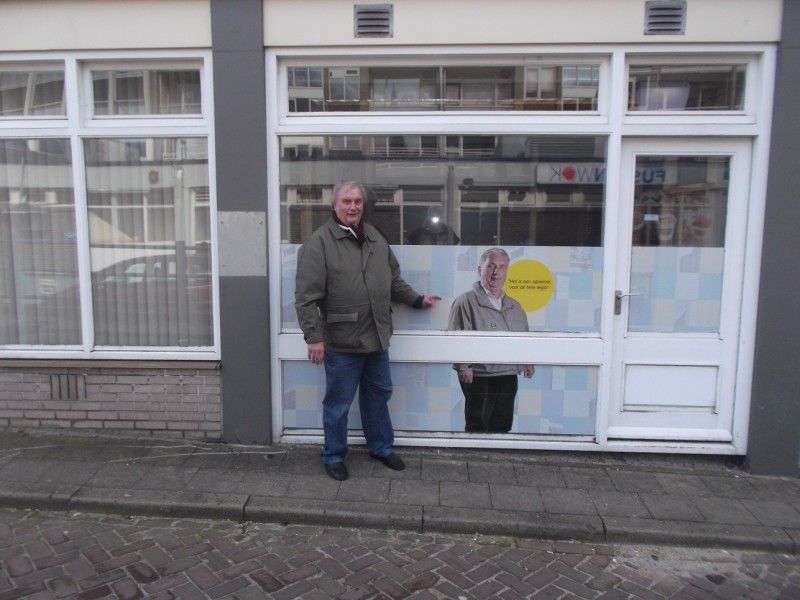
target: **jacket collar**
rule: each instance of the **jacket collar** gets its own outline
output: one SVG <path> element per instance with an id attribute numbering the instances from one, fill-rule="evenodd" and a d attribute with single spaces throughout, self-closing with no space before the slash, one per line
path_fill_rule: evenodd
<path id="1" fill-rule="evenodd" d="M 332 216 L 328 223 L 329 229 L 337 239 L 350 238 L 355 239 L 352 233 L 347 229 L 340 226 Z M 362 221 L 364 239 L 370 242 L 375 242 L 376 238 L 375 237 L 374 230 L 370 224 Z"/>
<path id="2" fill-rule="evenodd" d="M 478 305 L 494 308 L 489 299 L 486 291 L 479 280 L 473 284 L 473 290 L 477 298 Z M 503 293 L 501 300 L 501 310 L 505 310 L 507 307 L 507 294 Z"/>

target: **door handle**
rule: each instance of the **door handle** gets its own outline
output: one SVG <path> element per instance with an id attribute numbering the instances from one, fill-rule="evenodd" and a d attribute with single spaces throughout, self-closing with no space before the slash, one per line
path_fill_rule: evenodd
<path id="1" fill-rule="evenodd" d="M 621 315 L 622 299 L 626 297 L 642 295 L 638 292 L 631 292 L 625 293 L 621 290 L 616 290 L 614 295 L 615 299 L 614 304 L 614 315 Z"/>

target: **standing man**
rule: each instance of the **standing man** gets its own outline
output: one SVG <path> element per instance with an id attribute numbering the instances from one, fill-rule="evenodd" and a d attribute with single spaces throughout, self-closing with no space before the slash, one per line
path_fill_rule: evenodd
<path id="1" fill-rule="evenodd" d="M 308 358 L 315 364 L 325 364 L 326 390 L 323 402 L 323 421 L 325 444 L 322 450 L 322 460 L 328 475 L 338 481 L 349 477 L 343 461 L 347 453 L 347 431 L 348 413 L 358 387 L 361 420 L 369 454 L 392 470 L 403 470 L 405 466 L 402 459 L 392 451 L 394 435 L 387 404 L 392 394 L 388 349 L 392 331 L 391 302 L 401 302 L 416 308 L 431 308 L 441 297 L 419 294 L 401 278 L 399 264 L 386 239 L 371 225 L 363 221 L 366 191 L 363 185 L 354 181 L 338 183 L 333 190 L 332 214 L 330 220 L 315 231 L 298 252 L 295 299 L 298 320 L 308 347 Z"/>
<path id="2" fill-rule="evenodd" d="M 473 288 L 456 298 L 451 307 L 447 330 L 476 330 L 498 332 L 528 332 L 528 322 L 526 313 L 518 302 L 503 292 L 510 260 L 506 251 L 497 247 L 486 250 L 480 257 L 478 268 L 480 280 L 474 283 Z M 508 433 L 513 424 L 515 398 L 518 390 L 518 373 L 522 372 L 526 378 L 531 378 L 535 371 L 534 365 L 500 364 L 455 364 L 455 368 L 465 399 L 465 432 Z"/>

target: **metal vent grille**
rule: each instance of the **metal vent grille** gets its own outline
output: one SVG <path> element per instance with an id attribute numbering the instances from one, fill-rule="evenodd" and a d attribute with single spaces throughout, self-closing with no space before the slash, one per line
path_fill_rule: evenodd
<path id="1" fill-rule="evenodd" d="M 685 0 L 648 0 L 645 5 L 645 22 L 644 35 L 683 35 L 685 31 L 686 15 L 686 8 L 687 4 Z"/>
<path id="2" fill-rule="evenodd" d="M 66 374 L 51 374 L 50 378 L 51 386 L 51 399 L 56 400 L 81 400 L 86 399 L 86 384 L 84 375 Z"/>
<path id="3" fill-rule="evenodd" d="M 393 37 L 393 4 L 358 4 L 354 6 L 354 34 L 356 38 L 367 37 Z"/>

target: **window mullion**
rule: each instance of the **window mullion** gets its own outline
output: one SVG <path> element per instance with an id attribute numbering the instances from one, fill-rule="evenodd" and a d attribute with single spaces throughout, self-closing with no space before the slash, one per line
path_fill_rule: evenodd
<path id="1" fill-rule="evenodd" d="M 80 295 L 81 335 L 83 353 L 90 353 L 93 347 L 94 330 L 91 290 L 90 246 L 89 235 L 88 210 L 81 123 L 83 115 L 80 88 L 80 66 L 77 58 L 65 59 L 65 101 L 68 108 L 67 113 L 68 132 L 70 139 L 72 159 L 73 186 L 78 264 L 78 276 Z"/>

